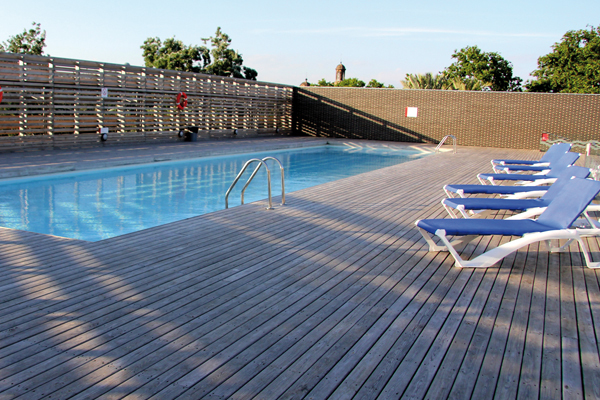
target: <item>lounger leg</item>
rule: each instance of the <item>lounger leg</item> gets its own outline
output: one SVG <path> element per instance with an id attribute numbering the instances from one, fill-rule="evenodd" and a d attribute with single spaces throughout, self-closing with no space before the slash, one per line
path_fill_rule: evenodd
<path id="1" fill-rule="evenodd" d="M 429 245 L 429 251 L 435 252 L 444 251 L 449 251 L 447 246 L 441 246 L 435 243 L 435 242 L 429 233 L 417 226 L 417 228 L 422 235 L 424 239 Z M 467 236 L 462 236 L 457 239 L 450 241 L 446 240 L 448 244 L 452 247 L 459 247 L 465 244 L 465 246 L 475 239 L 479 237 L 478 235 L 465 235 Z"/>
<path id="2" fill-rule="evenodd" d="M 591 256 L 581 237 L 580 236 L 577 240 L 578 243 L 582 253 L 583 253 L 586 264 L 587 267 L 591 269 L 596 269 L 600 268 L 600 262 L 593 262 L 591 258 Z"/>
<path id="3" fill-rule="evenodd" d="M 456 192 L 458 196 L 456 196 L 450 191 L 446 189 L 446 186 L 443 187 L 445 188 L 443 188 L 448 198 L 452 198 L 459 197 L 464 198 L 464 191 L 460 189 Z"/>
<path id="4" fill-rule="evenodd" d="M 544 240 L 546 241 L 542 241 L 542 242 L 544 246 L 546 251 L 551 252 L 552 248 L 552 245 L 551 240 Z"/>
<path id="5" fill-rule="evenodd" d="M 442 203 L 441 201 L 443 207 L 447 212 L 452 219 L 457 219 L 457 216 L 455 212 L 454 213 L 454 209 L 446 205 L 442 199 Z"/>
<path id="6" fill-rule="evenodd" d="M 543 241 L 547 247 L 550 252 L 564 252 L 574 240 L 579 244 L 580 250 L 583 254 L 585 262 L 587 267 L 591 269 L 595 269 L 600 268 L 600 262 L 593 262 L 590 254 L 581 236 L 586 236 L 584 235 L 576 235 L 578 236 L 567 240 L 566 243 L 561 246 L 557 247 L 552 247 L 550 240 Z M 592 230 L 587 230 L 583 232 L 591 231 Z"/>
<path id="7" fill-rule="evenodd" d="M 569 239 L 561 246 L 560 247 L 560 242 L 558 247 L 552 247 L 550 244 L 549 251 L 553 253 L 558 252 L 565 252 L 565 251 L 570 245 L 573 241 L 575 239 Z"/>
<path id="8" fill-rule="evenodd" d="M 450 242 L 446 236 L 445 230 L 439 229 L 435 233 L 446 246 L 447 249 L 454 258 L 455 260 L 456 266 L 461 268 L 468 267 L 486 267 L 489 265 L 470 265 L 470 262 L 462 259 L 456 250 Z"/>
<path id="9" fill-rule="evenodd" d="M 424 230 L 419 227 L 417 227 L 417 228 L 429 246 L 429 251 L 434 252 L 444 251 L 448 251 L 448 248 L 445 246 L 440 246 L 435 243 L 432 238 L 427 231 Z"/>

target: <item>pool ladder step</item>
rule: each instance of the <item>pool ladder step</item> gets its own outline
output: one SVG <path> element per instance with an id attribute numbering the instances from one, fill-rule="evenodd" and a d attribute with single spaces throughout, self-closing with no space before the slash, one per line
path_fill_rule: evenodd
<path id="1" fill-rule="evenodd" d="M 225 194 L 225 208 L 228 209 L 228 199 L 229 195 L 249 165 L 253 163 L 259 163 L 242 189 L 241 194 L 241 204 L 244 205 L 244 194 L 246 189 L 261 167 L 264 165 L 267 172 L 268 205 L 267 210 L 272 210 L 271 185 L 271 172 L 267 164 L 267 160 L 273 160 L 277 162 L 280 168 L 281 178 L 281 187 L 282 191 L 281 200 L 281 205 L 285 205 L 284 167 L 277 158 L 269 156 L 261 159 L 255 158 L 248 160 L 244 165 Z"/>

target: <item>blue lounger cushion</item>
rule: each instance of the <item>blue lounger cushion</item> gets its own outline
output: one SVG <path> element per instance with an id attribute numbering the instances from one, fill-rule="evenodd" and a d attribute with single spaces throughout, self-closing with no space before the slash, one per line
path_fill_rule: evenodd
<path id="1" fill-rule="evenodd" d="M 556 154 L 547 162 L 542 165 L 494 165 L 495 172 L 500 172 L 504 171 L 509 173 L 513 171 L 541 172 L 553 167 L 563 164 L 571 165 L 573 163 L 568 157 L 564 157 L 565 153 L 559 153 L 561 154 Z"/>
<path id="2" fill-rule="evenodd" d="M 504 186 L 498 185 L 494 186 L 490 185 L 464 184 L 460 184 L 456 185 L 448 185 L 444 186 L 444 190 L 455 193 L 462 192 L 466 194 L 494 194 L 507 195 L 526 192 L 537 191 L 546 191 L 551 186 Z"/>
<path id="3" fill-rule="evenodd" d="M 464 184 L 453 184 L 444 186 L 444 190 L 448 192 L 457 193 L 461 192 L 464 194 L 491 194 L 508 195 L 520 193 L 539 191 L 547 191 L 551 186 L 512 186 Z M 574 176 L 583 179 L 588 177 L 591 171 L 587 168 L 576 166 L 569 166 L 557 177 L 557 181 L 564 178 L 569 179 Z"/>
<path id="4" fill-rule="evenodd" d="M 455 209 L 461 207 L 467 210 L 527 210 L 532 208 L 547 207 L 551 201 L 560 195 L 573 177 L 572 173 L 579 175 L 589 175 L 589 169 L 575 166 L 566 169 L 557 179 L 555 183 L 546 190 L 544 195 L 540 198 L 534 199 L 509 199 L 487 198 L 448 198 L 443 200 L 442 203 L 447 206 Z"/>
<path id="5" fill-rule="evenodd" d="M 504 171 L 508 170 L 513 171 L 520 171 L 537 172 L 541 172 L 549 169 L 552 165 L 552 163 L 551 162 L 548 166 L 544 166 L 524 165 L 514 165 L 496 166 L 495 169 L 499 171 Z"/>
<path id="6" fill-rule="evenodd" d="M 507 159 L 494 159 L 493 158 L 492 163 L 499 165 L 531 165 L 548 162 L 541 159 L 539 160 L 529 160 Z"/>
<path id="7" fill-rule="evenodd" d="M 448 235 L 470 235 L 474 234 L 485 235 L 495 234 L 502 235 L 517 235 L 521 236 L 526 233 L 569 228 L 591 202 L 600 190 L 600 182 L 585 179 L 573 178 L 568 181 L 560 192 L 550 203 L 536 221 L 530 220 L 500 220 L 478 219 L 427 219 L 417 221 L 417 226 L 431 233 L 435 233 L 438 229 L 444 229 Z"/>
<path id="8" fill-rule="evenodd" d="M 482 173 L 478 175 L 481 179 L 490 180 L 488 179 L 499 180 L 512 180 L 529 181 L 533 181 L 541 179 L 557 177 L 550 174 L 540 175 L 511 174 L 506 174 L 502 173 L 497 174 L 493 173 Z"/>
<path id="9" fill-rule="evenodd" d="M 492 160 L 493 164 L 503 165 L 512 164 L 528 165 L 532 165 L 540 163 L 549 163 L 554 160 L 558 160 L 563 154 L 569 152 L 571 148 L 571 143 L 555 143 L 544 153 L 540 159 L 536 161 L 532 160 L 525 160 L 503 159 L 496 159 Z"/>
<path id="10" fill-rule="evenodd" d="M 448 198 L 443 200 L 443 204 L 449 207 L 454 208 L 464 207 L 467 210 L 512 210 L 516 211 L 521 210 L 526 210 L 538 207 L 547 207 L 551 200 L 542 198 L 536 199 L 509 199 L 487 198 Z"/>
<path id="11" fill-rule="evenodd" d="M 477 175 L 480 180 L 509 180 L 532 181 L 548 178 L 556 178 L 569 166 L 575 163 L 580 155 L 577 153 L 572 152 L 564 154 L 561 158 L 561 161 L 552 166 L 547 174 L 541 175 L 516 174 L 494 173 L 483 173 Z"/>
<path id="12" fill-rule="evenodd" d="M 554 227 L 542 224 L 536 221 L 527 219 L 523 220 L 469 219 L 425 219 L 417 222 L 417 226 L 425 230 L 430 233 L 435 234 L 437 230 L 444 229 L 447 235 L 493 235 L 522 236 L 529 233 L 554 230 Z"/>

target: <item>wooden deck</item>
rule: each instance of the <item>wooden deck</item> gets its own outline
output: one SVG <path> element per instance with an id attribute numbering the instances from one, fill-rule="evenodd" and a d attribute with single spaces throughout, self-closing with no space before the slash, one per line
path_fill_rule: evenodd
<path id="1" fill-rule="evenodd" d="M 459 147 L 459 154 L 444 153 L 289 194 L 286 205 L 267 212 L 262 201 L 94 243 L 89 243 L 0 228 L 0 399 L 114 399 L 219 399 L 348 399 L 401 398 L 600 399 L 600 291 L 597 272 L 585 268 L 576 246 L 571 253 L 551 254 L 533 245 L 506 258 L 500 265 L 485 270 L 457 269 L 447 253 L 429 253 L 413 224 L 419 218 L 445 216 L 440 203 L 443 183 L 474 183 L 475 172 L 488 171 L 491 157 L 538 158 L 537 152 Z M 475 253 L 509 238 L 491 237 L 478 242 Z M 594 258 L 599 257 L 599 243 L 590 240 Z"/>

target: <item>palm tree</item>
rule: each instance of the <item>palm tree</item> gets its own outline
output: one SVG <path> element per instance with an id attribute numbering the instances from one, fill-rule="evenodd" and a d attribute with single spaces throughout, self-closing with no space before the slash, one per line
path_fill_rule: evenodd
<path id="1" fill-rule="evenodd" d="M 431 73 L 427 73 L 423 74 L 407 74 L 405 80 L 401 82 L 404 89 L 446 89 L 447 84 L 447 80 L 443 75 L 439 74 L 434 75 Z"/>
<path id="2" fill-rule="evenodd" d="M 405 80 L 401 82 L 404 89 L 426 89 L 449 90 L 455 90 L 478 91 L 489 90 L 491 83 L 481 81 L 472 77 L 448 79 L 444 74 L 438 74 L 427 73 L 423 74 L 407 74 Z"/>
<path id="3" fill-rule="evenodd" d="M 446 82 L 448 83 L 447 88 L 449 90 L 457 90 L 478 91 L 489 90 L 491 83 L 483 82 L 475 78 L 455 78 Z"/>

